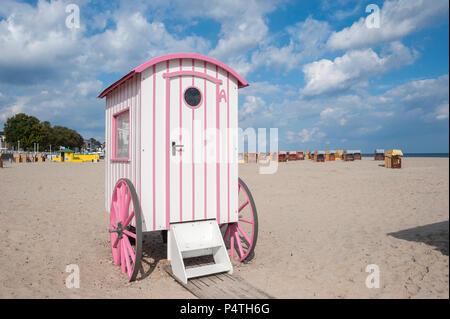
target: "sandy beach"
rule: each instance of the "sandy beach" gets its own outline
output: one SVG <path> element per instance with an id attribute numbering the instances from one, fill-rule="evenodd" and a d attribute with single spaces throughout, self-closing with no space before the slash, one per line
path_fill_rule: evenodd
<path id="1" fill-rule="evenodd" d="M 449 298 L 449 158 L 403 158 L 403 169 L 386 169 L 370 157 L 360 161 L 315 163 L 311 161 L 280 163 L 278 173 L 271 175 L 258 175 L 256 164 L 240 164 L 238 173 L 252 191 L 257 206 L 260 226 L 255 258 L 249 264 L 235 264 L 235 272 L 253 285 L 278 298 Z M 158 234 L 153 233 L 145 239 L 144 260 L 146 272 L 137 282 L 129 283 L 112 262 L 107 228 L 109 217 L 104 208 L 104 163 L 47 163 L 9 164 L 0 171 L 0 222 L 2 226 L 0 256 L 0 298 L 196 298 L 164 271 L 166 248 Z M 80 269 L 80 289 L 67 289 L 65 283 L 68 264 L 77 264 Z M 378 265 L 380 273 L 380 288 L 366 288 L 366 267 L 370 264 Z"/>

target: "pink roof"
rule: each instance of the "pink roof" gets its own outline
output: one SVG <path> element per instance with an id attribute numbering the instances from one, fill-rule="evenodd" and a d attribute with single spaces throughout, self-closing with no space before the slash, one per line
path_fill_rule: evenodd
<path id="1" fill-rule="evenodd" d="M 227 65 L 217 60 L 210 57 L 204 56 L 197 53 L 178 53 L 174 54 L 170 54 L 154 58 L 137 67 L 130 72 L 119 80 L 114 83 L 104 90 L 97 98 L 103 98 L 110 92 L 130 78 L 134 76 L 134 74 L 142 72 L 148 68 L 154 65 L 168 60 L 179 59 L 194 59 L 204 61 L 216 65 L 221 68 L 225 70 L 234 76 L 238 81 L 238 87 L 240 88 L 248 86 L 248 84 L 243 78 Z"/>

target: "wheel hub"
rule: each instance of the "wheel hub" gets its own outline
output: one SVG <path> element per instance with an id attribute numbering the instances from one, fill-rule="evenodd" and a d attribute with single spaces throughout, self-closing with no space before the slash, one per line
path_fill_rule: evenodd
<path id="1" fill-rule="evenodd" d="M 119 239 L 121 239 L 123 236 L 123 230 L 124 232 L 125 228 L 123 228 L 122 222 L 119 222 L 117 226 L 117 228 L 111 229 L 109 231 L 110 233 L 114 233 L 113 232 L 117 233 Z"/>

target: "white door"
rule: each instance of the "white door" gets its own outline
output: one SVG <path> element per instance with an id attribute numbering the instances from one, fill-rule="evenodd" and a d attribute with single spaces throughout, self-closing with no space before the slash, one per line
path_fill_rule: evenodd
<path id="1" fill-rule="evenodd" d="M 229 165 L 227 161 L 230 154 L 230 146 L 227 140 L 226 120 L 227 110 L 226 96 L 218 101 L 217 96 L 226 92 L 227 81 L 221 80 L 215 66 L 198 61 L 194 66 L 191 60 L 183 60 L 183 67 L 170 69 L 166 74 L 166 108 L 169 108 L 170 115 L 169 168 L 170 192 L 168 201 L 170 206 L 170 222 L 181 222 L 216 218 L 221 223 L 228 222 L 234 219 L 237 203 L 235 196 L 230 196 L 230 190 L 236 188 L 237 193 L 237 176 L 236 181 L 232 180 L 235 174 L 229 174 Z"/>

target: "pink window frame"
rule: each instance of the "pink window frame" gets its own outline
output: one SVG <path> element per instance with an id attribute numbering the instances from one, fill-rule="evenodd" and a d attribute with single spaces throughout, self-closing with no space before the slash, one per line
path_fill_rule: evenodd
<path id="1" fill-rule="evenodd" d="M 112 156 L 111 161 L 116 162 L 129 162 L 130 160 L 130 144 L 129 142 L 128 149 L 128 158 L 120 158 L 116 157 L 117 153 L 117 120 L 118 116 L 126 112 L 128 112 L 128 116 L 130 121 L 130 111 L 129 113 L 130 108 L 128 107 L 124 109 L 117 112 L 113 114 L 113 119 L 112 124 L 113 122 L 112 133 Z M 130 128 L 129 130 L 129 135 L 130 133 Z"/>
<path id="2" fill-rule="evenodd" d="M 189 86 L 184 89 L 182 97 L 185 105 L 189 108 L 192 109 L 196 109 L 198 108 L 202 105 L 203 101 L 203 94 L 200 89 L 196 86 L 194 85 L 190 85 L 192 86 Z M 201 96 L 201 99 L 198 105 L 194 106 L 189 105 L 185 99 L 185 92 L 190 88 L 194 88 L 198 90 Z"/>

